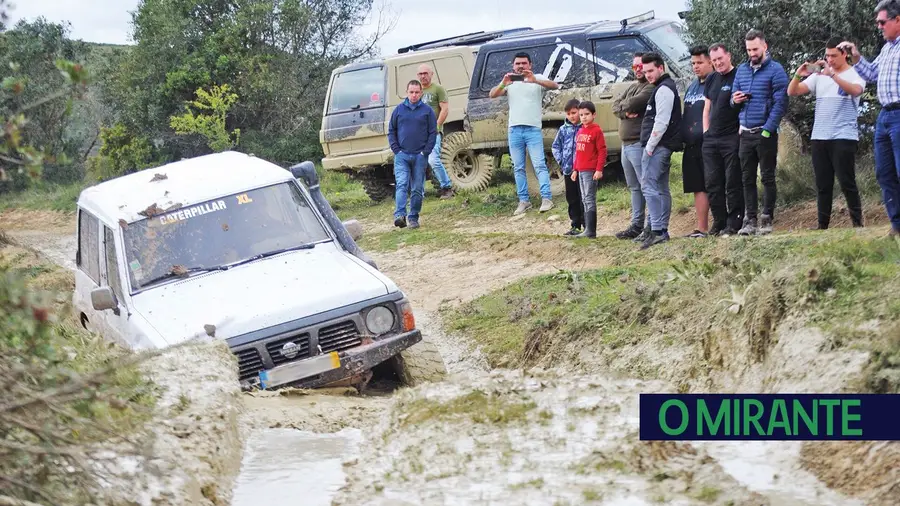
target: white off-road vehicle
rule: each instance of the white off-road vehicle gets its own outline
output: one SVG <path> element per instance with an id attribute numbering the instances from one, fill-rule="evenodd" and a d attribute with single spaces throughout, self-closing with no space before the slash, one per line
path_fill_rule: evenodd
<path id="1" fill-rule="evenodd" d="M 306 161 L 287 170 L 258 158 L 232 151 L 193 158 L 123 176 L 85 189 L 78 198 L 76 276 L 73 302 L 85 327 L 132 349 L 162 349 L 199 336 L 225 340 L 237 358 L 243 388 L 316 387 L 341 383 L 366 384 L 375 366 L 388 361 L 407 385 L 438 379 L 446 372 L 436 348 L 417 330 L 411 305 L 399 288 L 355 245 L 361 230 L 358 223 L 342 224 L 320 191 L 314 164 Z"/>

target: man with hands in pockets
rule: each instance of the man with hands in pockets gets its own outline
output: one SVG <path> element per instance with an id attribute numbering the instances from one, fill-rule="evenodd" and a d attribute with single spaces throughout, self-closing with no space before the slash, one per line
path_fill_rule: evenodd
<path id="1" fill-rule="evenodd" d="M 394 153 L 395 199 L 394 226 L 401 228 L 408 226 L 412 229 L 419 228 L 419 215 L 424 197 L 425 174 L 428 157 L 435 147 L 437 132 L 436 117 L 432 108 L 421 101 L 422 95 L 422 84 L 417 80 L 410 80 L 407 86 L 407 98 L 393 110 L 389 124 L 388 138 L 391 149 Z M 407 223 L 407 200 L 409 200 L 409 211 Z"/>

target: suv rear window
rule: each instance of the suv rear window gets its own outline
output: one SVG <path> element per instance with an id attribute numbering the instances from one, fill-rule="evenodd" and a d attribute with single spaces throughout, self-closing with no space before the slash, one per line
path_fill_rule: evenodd
<path id="1" fill-rule="evenodd" d="M 681 65 L 690 59 L 689 49 L 683 39 L 682 30 L 680 26 L 674 23 L 672 23 L 647 31 L 646 36 L 668 56 L 673 61 Z"/>
<path id="2" fill-rule="evenodd" d="M 328 108 L 329 114 L 338 112 L 384 106 L 385 90 L 385 82 L 384 67 L 374 67 L 363 69 L 347 71 L 336 75 L 332 83 L 331 93 Z"/>

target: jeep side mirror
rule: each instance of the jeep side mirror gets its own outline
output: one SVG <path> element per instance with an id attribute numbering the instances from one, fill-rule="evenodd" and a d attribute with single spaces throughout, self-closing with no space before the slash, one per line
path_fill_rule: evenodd
<path id="1" fill-rule="evenodd" d="M 353 240 L 354 241 L 358 241 L 363 235 L 363 228 L 361 224 L 358 220 L 353 219 L 342 222 L 345 227 Z"/>
<path id="2" fill-rule="evenodd" d="M 91 300 L 93 308 L 98 311 L 103 311 L 117 308 L 118 304 L 115 296 L 110 287 L 105 286 L 103 287 L 96 288 L 91 291 Z"/>

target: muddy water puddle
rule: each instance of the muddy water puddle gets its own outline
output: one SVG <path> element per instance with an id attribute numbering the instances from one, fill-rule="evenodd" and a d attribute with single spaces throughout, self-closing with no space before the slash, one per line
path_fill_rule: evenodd
<path id="1" fill-rule="evenodd" d="M 335 494 L 346 482 L 342 463 L 356 454 L 362 438 L 361 430 L 348 428 L 332 434 L 321 434 L 291 429 L 264 429 L 253 432 L 246 442 L 241 470 L 234 489 L 232 506 L 245 506 L 295 504 L 299 501 L 308 506 L 330 505 Z"/>

